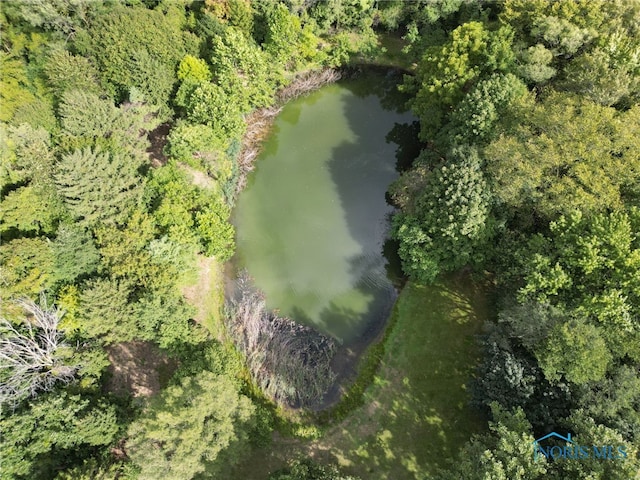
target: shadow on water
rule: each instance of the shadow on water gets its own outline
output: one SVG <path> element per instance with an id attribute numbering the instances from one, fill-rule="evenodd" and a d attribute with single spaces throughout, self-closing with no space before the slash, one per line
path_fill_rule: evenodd
<path id="1" fill-rule="evenodd" d="M 315 313 L 306 310 L 303 297 L 297 305 L 286 307 L 285 315 L 300 323 L 315 325 L 318 330 L 335 332 L 344 339 L 333 362 L 334 368 L 340 377 L 317 408 L 324 408 L 339 399 L 341 387 L 353 376 L 359 355 L 380 333 L 389 316 L 403 279 L 397 252 L 397 244 L 389 239 L 390 219 L 393 209 L 386 201 L 386 191 L 402 170 L 408 166 L 419 151 L 415 118 L 405 110 L 406 98 L 397 91 L 398 75 L 368 75 L 364 78 L 345 80 L 287 105 L 278 119 L 285 123 L 275 124 L 261 157 L 281 155 L 281 151 L 295 152 L 295 161 L 284 166 L 291 172 L 299 166 L 306 155 L 322 147 L 322 137 L 308 137 L 307 144 L 295 137 L 299 145 L 279 145 L 278 137 L 285 124 L 297 125 L 304 116 L 304 109 L 317 103 L 327 91 L 340 95 L 342 114 L 349 132 L 349 139 L 331 149 L 324 167 L 334 191 L 336 206 L 344 217 L 345 233 L 357 247 L 347 249 L 345 278 L 350 279 L 355 296 L 333 297 Z M 259 236 L 260 248 L 256 251 L 260 258 L 275 258 L 277 252 L 286 251 L 291 245 L 273 234 L 278 227 L 269 219 L 275 210 L 282 214 L 282 205 L 277 203 L 270 189 L 275 188 L 273 179 L 288 175 L 286 170 L 275 173 L 270 169 L 271 183 L 262 186 L 260 202 L 255 202 L 251 221 L 259 227 L 238 232 L 238 236 L 253 234 L 252 238 Z M 305 183 L 314 182 L 314 178 L 285 186 L 291 199 L 301 195 L 306 199 L 327 201 L 325 196 L 311 197 Z M 280 260 L 271 265 L 271 273 L 279 278 L 294 279 L 290 262 Z M 309 205 L 311 222 L 301 222 L 293 226 L 279 225 L 281 230 L 305 224 L 314 228 L 314 222 L 324 222 L 323 210 L 316 213 Z M 314 295 L 314 291 L 296 283 L 289 285 L 290 297 Z M 240 250 L 233 263 L 249 267 Z M 331 284 L 330 271 L 326 271 L 322 281 Z M 249 188 L 253 185 L 256 175 L 249 176 Z M 259 161 L 256 166 L 257 174 L 261 169 Z"/>
<path id="2" fill-rule="evenodd" d="M 361 337 L 377 325 L 378 332 L 385 319 L 378 319 L 377 312 L 390 310 L 391 292 L 403 282 L 397 254 L 397 244 L 389 239 L 390 219 L 393 209 L 386 201 L 385 194 L 388 187 L 398 176 L 397 166 L 409 165 L 419 151 L 415 118 L 403 108 L 406 103 L 406 97 L 397 91 L 398 76 L 392 73 L 388 75 L 375 75 L 364 78 L 341 82 L 342 86 L 354 95 L 345 96 L 343 111 L 354 137 L 353 141 L 343 143 L 333 149 L 328 165 L 332 180 L 336 187 L 351 237 L 360 244 L 363 253 L 349 260 L 352 277 L 356 279 L 356 288 L 374 299 L 359 321 L 367 326 Z M 384 146 L 380 148 L 380 139 L 384 139 Z"/>
<path id="3" fill-rule="evenodd" d="M 340 349 L 333 362 L 338 378 L 331 390 L 327 392 L 318 408 L 324 408 L 339 400 L 345 384 L 355 377 L 357 360 L 366 347 L 379 335 L 389 317 L 399 289 L 405 281 L 397 253 L 398 243 L 389 238 L 390 219 L 394 209 L 386 201 L 386 190 L 398 176 L 400 171 L 407 169 L 421 150 L 418 140 L 419 124 L 404 108 L 407 99 L 397 91 L 397 75 L 375 76 L 343 82 L 342 85 L 354 95 L 345 97 L 343 110 L 355 139 L 351 142 L 346 142 L 333 149 L 328 165 L 332 180 L 336 187 L 350 234 L 360 244 L 363 253 L 349 259 L 349 271 L 355 280 L 354 289 L 371 298 L 364 313 L 331 303 L 319 316 L 324 324 L 345 323 L 360 332 L 359 336 Z M 386 146 L 379 149 L 379 142 L 371 140 L 383 138 Z M 389 116 L 395 116 L 394 122 L 390 128 Z"/>

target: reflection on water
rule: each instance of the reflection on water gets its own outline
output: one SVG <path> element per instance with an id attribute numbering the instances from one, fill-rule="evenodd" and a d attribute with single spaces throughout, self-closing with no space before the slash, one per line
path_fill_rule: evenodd
<path id="1" fill-rule="evenodd" d="M 387 240 L 391 207 L 385 202 L 385 193 L 390 183 L 397 177 L 396 154 L 402 154 L 391 131 L 402 131 L 401 125 L 410 125 L 414 119 L 410 114 L 396 111 L 387 97 L 383 103 L 379 98 L 380 84 L 391 81 L 376 77 L 327 86 L 309 96 L 292 102 L 283 109 L 245 190 L 238 200 L 234 219 L 237 229 L 237 265 L 247 269 L 258 287 L 265 292 L 268 306 L 299 322 L 310 324 L 346 343 L 351 343 L 387 315 L 396 292 L 389 277 L 390 265 L 383 253 L 390 250 Z"/>

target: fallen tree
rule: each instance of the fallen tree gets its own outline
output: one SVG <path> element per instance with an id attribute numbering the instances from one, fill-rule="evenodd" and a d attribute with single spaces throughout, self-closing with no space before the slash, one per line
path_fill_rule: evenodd
<path id="1" fill-rule="evenodd" d="M 246 363 L 254 380 L 266 395 L 278 403 L 296 407 L 308 406 L 318 402 L 337 378 L 330 365 L 336 349 L 335 342 L 330 338 L 307 326 L 301 325 L 287 318 L 280 317 L 266 308 L 264 294 L 255 288 L 247 274 L 243 272 L 238 280 L 236 293 L 228 303 L 226 319 L 228 332 L 238 349 L 245 355 Z"/>

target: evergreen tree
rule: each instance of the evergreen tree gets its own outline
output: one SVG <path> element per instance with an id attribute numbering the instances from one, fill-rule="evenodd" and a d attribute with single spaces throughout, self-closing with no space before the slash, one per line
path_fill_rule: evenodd
<path id="1" fill-rule="evenodd" d="M 60 194 L 73 217 L 89 225 L 95 225 L 100 222 L 122 222 L 140 201 L 143 189 L 143 179 L 138 173 L 140 162 L 121 153 L 117 154 L 96 149 L 85 148 L 63 156 L 57 167 L 55 179 Z"/>

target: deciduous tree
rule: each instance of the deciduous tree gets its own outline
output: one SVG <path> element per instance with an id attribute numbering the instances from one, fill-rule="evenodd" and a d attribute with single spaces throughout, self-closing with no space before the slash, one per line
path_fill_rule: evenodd
<path id="1" fill-rule="evenodd" d="M 255 409 L 248 398 L 238 393 L 236 387 L 228 378 L 205 371 L 196 377 L 184 377 L 178 385 L 173 385 L 164 390 L 160 396 L 153 400 L 141 418 L 130 426 L 127 447 L 131 459 L 141 468 L 139 479 L 178 478 L 188 480 L 204 474 L 211 475 L 222 472 L 224 458 L 228 463 L 237 461 L 239 453 L 248 442 L 248 432 L 255 421 L 254 416 Z"/>

